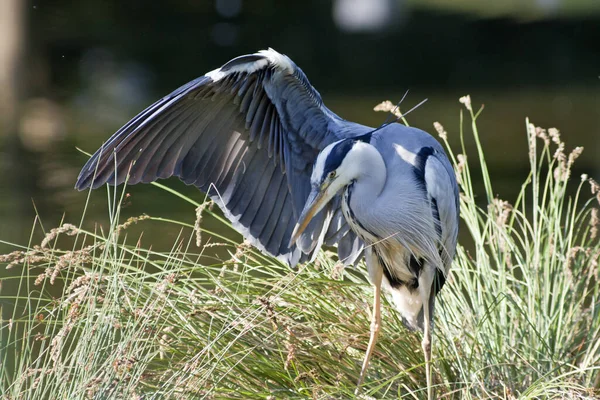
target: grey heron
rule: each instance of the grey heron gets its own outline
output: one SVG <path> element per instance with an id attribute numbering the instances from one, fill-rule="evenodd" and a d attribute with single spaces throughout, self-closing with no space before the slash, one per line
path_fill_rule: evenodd
<path id="1" fill-rule="evenodd" d="M 150 106 L 117 131 L 89 160 L 80 173 L 76 189 L 97 188 L 107 183 L 112 185 L 146 183 L 173 176 L 198 187 L 212 198 L 231 222 L 255 247 L 291 265 L 313 259 L 322 245 L 336 245 L 340 260 L 353 265 L 364 253 L 370 282 L 374 287 L 371 333 L 358 384 L 362 383 L 376 342 L 381 320 L 381 289 L 388 291 L 407 328 L 423 331 L 422 347 L 425 354 L 428 396 L 432 397 L 431 368 L 431 338 L 435 297 L 444 284 L 456 248 L 459 210 L 458 188 L 452 167 L 441 144 L 426 132 L 394 123 L 375 129 L 342 119 L 327 108 L 302 71 L 286 56 L 271 49 L 238 57 L 186 84 Z"/>

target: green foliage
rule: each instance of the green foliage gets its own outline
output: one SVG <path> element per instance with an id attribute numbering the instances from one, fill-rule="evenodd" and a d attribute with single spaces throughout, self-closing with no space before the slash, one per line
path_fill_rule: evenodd
<path id="1" fill-rule="evenodd" d="M 0 391 L 3 399 L 55 399 L 338 398 L 352 398 L 368 339 L 372 290 L 363 275 L 364 267 L 343 269 L 332 252 L 322 252 L 316 261 L 293 270 L 249 247 L 194 225 L 145 216 L 119 224 L 118 190 L 109 194 L 112 226 L 109 231 L 87 231 L 68 223 L 51 231 L 39 246 L 16 247 L 15 252 L 0 257 L 0 262 L 23 273 L 1 283 L 18 286 L 18 296 L 1 297 L 4 308 L 9 300 L 13 317 L 0 323 Z M 582 187 L 589 185 L 596 194 L 599 185 L 586 177 L 574 188 L 569 174 L 580 149 L 567 156 L 557 131 L 526 126 L 532 170 L 514 206 L 495 197 L 478 136 L 476 121 L 469 99 L 464 97 L 480 163 L 468 163 L 464 145 L 461 154 L 451 153 L 461 188 L 462 241 L 448 283 L 438 298 L 434 344 L 434 376 L 438 396 L 448 398 L 585 398 L 600 394 L 600 305 L 598 283 L 597 199 L 580 200 Z M 392 306 L 384 304 L 383 329 L 362 392 L 378 398 L 425 398 L 425 374 L 419 334 L 406 331 Z M 126 236 L 131 223 L 145 224 L 145 219 L 181 226 L 181 234 L 170 252 L 157 252 Z M 215 245 L 227 250 L 230 259 L 210 264 L 202 253 Z M 473 175 L 482 175 L 485 193 L 474 193 Z M 212 212 L 206 203 L 201 205 L 173 192 L 183 200 L 199 206 L 199 214 Z M 195 236 L 204 233 L 212 240 L 202 243 Z M 448 147 L 442 125 L 435 126 Z"/>

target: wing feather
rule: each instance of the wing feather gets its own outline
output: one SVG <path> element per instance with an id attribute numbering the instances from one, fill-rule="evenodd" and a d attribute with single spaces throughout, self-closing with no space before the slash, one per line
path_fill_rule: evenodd
<path id="1" fill-rule="evenodd" d="M 426 190 L 431 199 L 435 218 L 435 209 L 437 210 L 439 227 L 440 227 L 442 251 L 441 254 L 445 271 L 447 272 L 453 259 L 457 241 L 459 218 L 458 188 L 452 167 L 446 157 L 440 157 L 440 153 L 435 152 L 428 158 L 424 168 L 424 177 L 426 184 Z"/>
<path id="2" fill-rule="evenodd" d="M 303 72 L 288 58 L 271 49 L 233 59 L 220 68 L 189 82 L 150 106 L 116 132 L 90 159 L 81 171 L 76 186 L 80 190 L 90 187 L 96 188 L 106 183 L 121 184 L 127 179 L 132 184 L 176 176 L 188 184 L 194 184 L 213 198 L 236 229 L 260 249 L 281 259 L 291 265 L 310 258 L 324 241 L 328 244 L 340 243 L 340 251 L 353 262 L 362 250 L 362 246 L 342 218 L 337 198 L 331 206 L 315 217 L 296 245 L 288 248 L 289 237 L 310 191 L 310 177 L 317 154 L 327 145 L 337 140 L 366 133 L 370 128 L 342 120 L 325 107 L 317 91 L 311 86 Z"/>

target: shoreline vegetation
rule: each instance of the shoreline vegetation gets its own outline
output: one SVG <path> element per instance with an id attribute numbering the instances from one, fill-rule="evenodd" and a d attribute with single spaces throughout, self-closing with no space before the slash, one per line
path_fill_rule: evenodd
<path id="1" fill-rule="evenodd" d="M 66 221 L 56 228 L 46 231 L 37 217 L 33 224 L 32 238 L 43 232 L 43 242 L 24 245 L 8 243 L 15 251 L 0 256 L 0 267 L 12 269 L 16 273 L 0 281 L 0 315 L 9 316 L 0 320 L 0 399 L 211 399 L 352 398 L 369 335 L 371 288 L 364 275 L 364 265 L 344 269 L 331 251 L 321 251 L 316 261 L 292 270 L 248 245 L 204 229 L 201 216 L 209 214 L 229 225 L 207 202 L 199 203 L 158 183 L 155 190 L 166 190 L 184 204 L 196 207 L 198 220 L 185 222 L 145 215 L 120 221 L 120 206 L 127 195 L 124 187 L 106 189 L 111 225 L 90 231 L 81 228 L 85 210 L 80 221 Z M 476 123 L 483 108 L 474 111 L 470 97 L 463 97 L 458 132 L 433 124 L 453 163 L 461 190 L 461 229 L 467 232 L 471 243 L 460 243 L 447 285 L 438 297 L 433 346 L 433 377 L 437 398 L 496 399 L 572 398 L 583 399 L 600 397 L 600 337 L 599 230 L 600 185 L 588 176 L 571 176 L 572 167 L 583 148 L 576 147 L 568 153 L 557 129 L 541 129 L 526 120 L 523 142 L 514 149 L 529 153 L 530 171 L 516 200 L 512 204 L 498 197 L 487 169 Z M 388 301 L 384 302 L 382 330 L 360 398 L 425 398 L 426 388 L 419 334 L 407 331 Z M 144 223 L 177 225 L 182 231 L 169 252 L 156 251 L 129 234 L 128 227 Z M 205 250 L 219 246 L 229 257 L 206 263 Z M 447 135 L 461 135 L 461 149 L 450 149 Z M 465 141 L 474 141 L 477 152 L 466 155 Z M 483 192 L 474 192 L 474 179 L 483 181 Z M 16 295 L 2 295 L 6 287 L 17 288 Z M 383 111 L 393 111 L 386 101 L 376 107 Z"/>

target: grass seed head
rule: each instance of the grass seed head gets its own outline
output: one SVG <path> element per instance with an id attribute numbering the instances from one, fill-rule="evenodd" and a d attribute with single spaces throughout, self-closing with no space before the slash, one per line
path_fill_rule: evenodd
<path id="1" fill-rule="evenodd" d="M 459 100 L 460 103 L 464 105 L 467 110 L 472 112 L 473 111 L 471 101 L 470 95 L 468 95 L 461 97 Z"/>
<path id="2" fill-rule="evenodd" d="M 196 218 L 194 226 L 194 231 L 196 238 L 196 246 L 201 247 L 202 238 L 201 231 L 202 231 L 201 227 L 203 216 L 203 211 L 208 208 L 210 211 L 214 203 L 211 199 L 210 201 L 206 201 L 196 208 Z"/>
<path id="3" fill-rule="evenodd" d="M 125 222 L 115 227 L 115 232 L 116 234 L 120 234 L 123 230 L 125 230 L 131 226 L 141 221 L 150 219 L 151 217 L 147 215 L 143 214 L 143 215 L 128 218 Z"/>
<path id="4" fill-rule="evenodd" d="M 598 234 L 598 227 L 600 224 L 600 220 L 599 215 L 598 208 L 595 207 L 591 209 L 591 215 L 589 224 L 591 228 L 590 229 L 591 239 L 593 240 L 597 238 Z"/>
<path id="5" fill-rule="evenodd" d="M 41 247 L 44 248 L 52 241 L 56 239 L 60 234 L 65 234 L 69 236 L 73 236 L 80 232 L 79 228 L 72 224 L 66 223 L 60 227 L 51 229 L 51 230 L 44 238 L 41 243 Z"/>
<path id="6" fill-rule="evenodd" d="M 457 181 L 460 185 L 462 182 L 462 176 L 465 171 L 465 169 L 467 165 L 467 156 L 463 154 L 458 154 L 456 158 L 457 158 L 457 161 L 456 170 L 455 172 Z"/>
<path id="7" fill-rule="evenodd" d="M 440 138 L 445 141 L 445 139 L 446 141 L 448 136 L 446 131 L 442 125 L 438 122 L 434 122 L 434 127 L 436 130 Z"/>
<path id="8" fill-rule="evenodd" d="M 402 116 L 399 106 L 397 106 L 390 101 L 388 100 L 387 100 L 375 106 L 373 110 L 377 112 L 389 112 L 391 113 L 398 118 L 401 118 Z"/>

